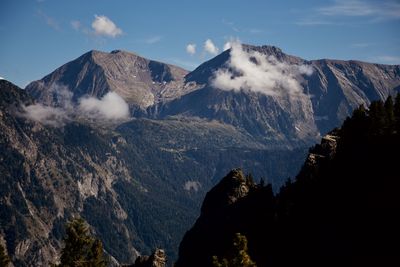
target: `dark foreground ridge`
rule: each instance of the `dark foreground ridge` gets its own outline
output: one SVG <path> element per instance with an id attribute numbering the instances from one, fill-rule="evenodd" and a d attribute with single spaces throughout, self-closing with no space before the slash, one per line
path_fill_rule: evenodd
<path id="1" fill-rule="evenodd" d="M 223 266 L 212 258 L 235 258 L 233 247 L 238 245 L 232 243 L 238 232 L 247 237 L 249 257 L 259 266 L 395 266 L 399 264 L 398 252 L 394 245 L 398 239 L 398 224 L 397 213 L 400 201 L 399 187 L 398 154 L 400 150 L 400 94 L 394 105 L 391 96 L 384 104 L 382 101 L 372 102 L 368 111 L 362 106 L 354 111 L 353 116 L 345 121 L 342 127 L 325 136 L 319 144 L 310 149 L 309 155 L 294 183 L 289 181 L 283 186 L 278 194 L 274 195 L 270 185 L 256 185 L 239 170 L 233 170 L 216 186 L 208 192 L 203 204 L 201 214 L 192 229 L 187 232 L 180 246 L 179 257 L 176 267 Z"/>

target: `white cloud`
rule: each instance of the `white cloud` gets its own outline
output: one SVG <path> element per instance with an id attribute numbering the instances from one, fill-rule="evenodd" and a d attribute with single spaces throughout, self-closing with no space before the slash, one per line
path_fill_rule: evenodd
<path id="1" fill-rule="evenodd" d="M 237 38 L 231 37 L 230 37 L 228 41 L 226 41 L 223 47 L 223 51 L 224 51 L 228 50 L 232 48 L 232 44 L 237 43 L 241 43 L 240 39 L 236 37 Z"/>
<path id="2" fill-rule="evenodd" d="M 196 44 L 192 43 L 191 43 L 187 45 L 186 48 L 186 52 L 191 55 L 194 55 L 196 52 Z"/>
<path id="3" fill-rule="evenodd" d="M 225 43 L 223 47 L 223 51 L 225 51 L 231 49 L 232 45 L 230 41 L 229 41 Z"/>
<path id="4" fill-rule="evenodd" d="M 23 106 L 22 107 L 24 111 L 24 112 L 23 116 L 31 120 L 39 122 L 46 125 L 50 125 L 56 127 L 58 127 L 64 125 L 65 123 L 69 118 L 69 116 L 67 112 L 61 108 L 57 108 L 48 106 L 45 106 L 41 104 L 33 104 L 35 105 Z"/>
<path id="5" fill-rule="evenodd" d="M 55 18 L 49 16 L 41 10 L 38 10 L 37 13 L 43 20 L 44 18 L 45 23 L 50 27 L 57 31 L 60 31 L 61 29 L 58 22 Z"/>
<path id="6" fill-rule="evenodd" d="M 268 56 L 256 51 L 245 51 L 240 43 L 234 41 L 230 53 L 230 59 L 227 63 L 226 68 L 220 69 L 214 73 L 214 77 L 211 81 L 212 86 L 216 88 L 229 91 L 232 90 L 238 91 L 243 90 L 248 90 L 262 93 L 266 95 L 280 96 L 284 95 L 295 96 L 304 96 L 303 90 L 298 80 L 303 75 L 312 75 L 312 67 L 305 65 L 296 65 L 278 61 L 274 56 Z"/>
<path id="7" fill-rule="evenodd" d="M 107 17 L 102 15 L 103 16 L 99 16 L 95 15 L 95 19 L 92 23 L 92 27 L 96 35 L 104 36 L 109 37 L 116 37 L 122 34 L 122 30 L 116 26 L 116 24 Z"/>
<path id="8" fill-rule="evenodd" d="M 212 55 L 217 55 L 219 51 L 218 47 L 213 43 L 211 39 L 207 39 L 204 44 L 204 47 L 205 51 Z"/>
<path id="9" fill-rule="evenodd" d="M 0 80 L 6 80 L 4 78 L 0 76 Z"/>
<path id="10" fill-rule="evenodd" d="M 100 122 L 106 121 L 111 122 L 115 120 L 120 120 L 129 118 L 129 106 L 124 100 L 124 99 L 114 92 L 109 92 L 100 99 L 86 96 L 81 98 L 75 104 L 72 100 L 73 94 L 66 86 L 55 84 L 48 89 L 56 101 L 55 106 L 46 106 L 40 103 L 27 106 L 22 106 L 23 111 L 20 115 L 31 120 L 39 122 L 46 125 L 50 125 L 56 127 L 60 127 L 69 121 L 75 120 L 79 118 L 84 119 L 89 119 L 93 121 Z"/>
<path id="11" fill-rule="evenodd" d="M 125 119 L 129 117 L 129 107 L 122 97 L 120 97 L 117 93 L 113 92 L 109 92 L 100 99 L 93 97 L 87 97 L 79 99 L 79 109 L 85 114 L 90 117 L 97 118 L 102 118 L 112 120 Z"/>

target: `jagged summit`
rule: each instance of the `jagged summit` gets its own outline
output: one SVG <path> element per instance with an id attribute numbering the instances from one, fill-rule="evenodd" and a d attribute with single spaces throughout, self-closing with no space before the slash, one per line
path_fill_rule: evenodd
<path id="1" fill-rule="evenodd" d="M 224 207 L 232 204 L 236 202 L 237 200 L 246 196 L 254 185 L 254 183 L 250 177 L 246 177 L 241 169 L 233 169 L 220 181 L 218 185 L 208 192 L 204 200 L 201 210 L 202 214 L 208 213 L 217 212 Z"/>

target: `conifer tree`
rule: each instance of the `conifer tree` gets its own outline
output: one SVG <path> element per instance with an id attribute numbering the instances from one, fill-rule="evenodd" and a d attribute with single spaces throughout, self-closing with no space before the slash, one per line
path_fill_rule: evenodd
<path id="1" fill-rule="evenodd" d="M 106 266 L 106 262 L 104 257 L 103 254 L 103 247 L 102 242 L 98 239 L 96 239 L 93 243 L 90 253 L 90 261 L 88 267 L 104 267 Z"/>
<path id="2" fill-rule="evenodd" d="M 383 102 L 379 100 L 380 101 L 373 101 L 370 106 L 368 114 L 369 114 L 370 121 L 371 125 L 370 126 L 370 130 L 371 134 L 375 135 L 379 135 L 382 134 L 385 126 L 385 110 Z"/>
<path id="3" fill-rule="evenodd" d="M 247 240 L 246 236 L 243 235 L 237 232 L 233 241 L 233 248 L 231 254 L 228 258 L 224 258 L 220 261 L 217 256 L 213 256 L 213 266 L 216 267 L 256 267 L 256 264 L 253 262 L 248 254 Z"/>
<path id="4" fill-rule="evenodd" d="M 6 250 L 0 243 L 0 267 L 5 267 L 9 266 L 10 260 L 6 252 Z"/>
<path id="5" fill-rule="evenodd" d="M 389 132 L 389 134 L 392 130 L 394 125 L 395 118 L 394 113 L 394 105 L 392 97 L 389 94 L 389 96 L 385 102 L 384 106 L 385 110 L 385 121 L 386 127 Z"/>
<path id="6" fill-rule="evenodd" d="M 398 93 L 395 100 L 394 107 L 395 126 L 395 128 L 398 134 L 400 134 L 400 93 Z"/>
<path id="7" fill-rule="evenodd" d="M 62 251 L 60 267 L 92 267 L 97 266 L 101 267 L 106 266 L 105 260 L 103 256 L 103 249 L 101 241 L 97 240 L 90 235 L 88 226 L 83 219 L 79 218 L 67 223 L 66 228 L 66 236 L 64 237 L 64 241 L 65 245 Z"/>

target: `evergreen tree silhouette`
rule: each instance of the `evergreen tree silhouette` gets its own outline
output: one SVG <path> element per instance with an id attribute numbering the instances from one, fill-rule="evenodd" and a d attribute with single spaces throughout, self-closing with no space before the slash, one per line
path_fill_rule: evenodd
<path id="1" fill-rule="evenodd" d="M 385 110 L 385 118 L 386 130 L 389 134 L 393 129 L 395 121 L 394 108 L 394 103 L 392 98 L 389 94 L 389 96 L 385 102 L 384 106 Z"/>
<path id="2" fill-rule="evenodd" d="M 6 250 L 0 243 L 0 267 L 5 267 L 9 266 L 10 261 L 11 262 L 6 252 Z"/>
<path id="3" fill-rule="evenodd" d="M 395 129 L 398 135 L 399 133 L 400 135 L 400 93 L 398 93 L 395 100 L 394 109 L 395 125 Z"/>

